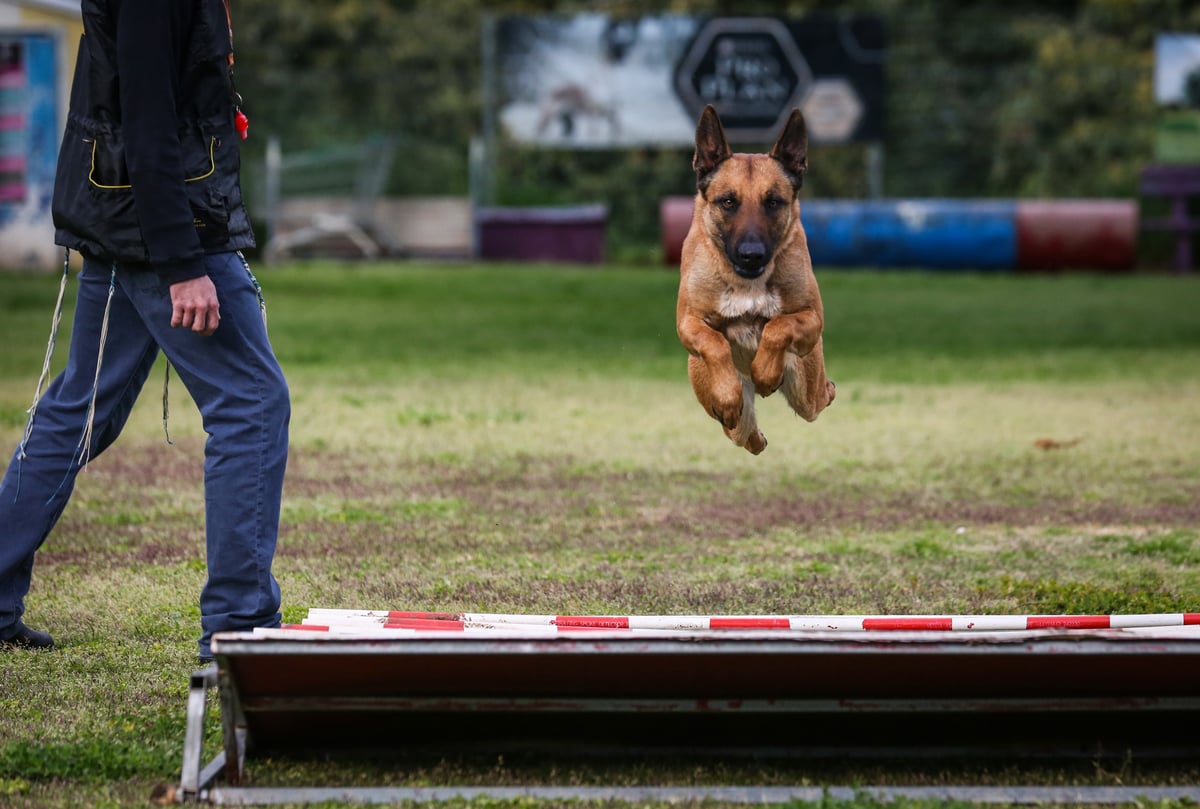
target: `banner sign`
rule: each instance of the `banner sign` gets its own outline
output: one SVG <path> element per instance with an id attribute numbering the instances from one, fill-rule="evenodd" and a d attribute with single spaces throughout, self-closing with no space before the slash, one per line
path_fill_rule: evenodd
<path id="1" fill-rule="evenodd" d="M 671 14 L 630 18 L 585 13 L 569 17 L 505 17 L 498 22 L 495 47 L 500 86 L 498 118 L 508 136 L 519 142 L 546 146 L 608 148 L 643 145 L 687 146 L 693 143 L 696 123 L 705 104 L 712 104 L 720 114 L 731 142 L 772 142 L 794 107 L 804 110 L 812 143 L 837 143 L 883 139 L 885 50 L 883 25 L 877 18 L 818 15 L 801 19 L 759 18 L 704 18 Z"/>
<path id="2" fill-rule="evenodd" d="M 1161 34 L 1156 37 L 1155 60 L 1155 97 L 1160 108 L 1156 136 L 1155 157 L 1159 162 L 1168 163 L 1193 164 L 1200 163 L 1200 34 Z"/>

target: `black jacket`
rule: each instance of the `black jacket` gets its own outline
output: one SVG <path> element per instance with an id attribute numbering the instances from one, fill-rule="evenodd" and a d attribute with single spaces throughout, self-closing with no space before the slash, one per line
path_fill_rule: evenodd
<path id="1" fill-rule="evenodd" d="M 57 243 L 96 258 L 159 272 L 170 283 L 204 275 L 203 255 L 251 247 L 255 242 L 239 184 L 240 158 L 228 59 L 232 47 L 224 0 L 82 0 L 84 35 L 81 39 L 68 116 L 58 164 L 52 207 Z"/>

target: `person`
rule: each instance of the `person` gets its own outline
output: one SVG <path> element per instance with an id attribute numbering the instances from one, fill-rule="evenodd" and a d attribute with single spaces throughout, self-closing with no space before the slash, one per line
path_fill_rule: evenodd
<path id="1" fill-rule="evenodd" d="M 200 410 L 207 437 L 204 468 L 207 580 L 201 592 L 200 663 L 211 661 L 213 632 L 279 626 L 280 590 L 272 571 L 288 447 L 290 404 L 288 386 L 268 339 L 261 290 L 240 251 L 255 244 L 240 187 L 240 101 L 232 82 L 232 28 L 227 0 L 81 0 L 84 26 L 53 194 L 55 242 L 65 247 L 64 285 L 71 249 L 83 255 L 67 366 L 42 392 L 54 344 L 53 332 L 26 430 L 0 484 L 0 647 L 52 648 L 52 637 L 23 623 L 24 599 L 30 587 L 34 556 L 65 509 L 79 471 L 117 438 L 161 350 Z"/>

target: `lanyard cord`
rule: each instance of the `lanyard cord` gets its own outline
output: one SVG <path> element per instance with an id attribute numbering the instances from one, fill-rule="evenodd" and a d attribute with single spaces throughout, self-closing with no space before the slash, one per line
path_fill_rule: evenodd
<path id="1" fill-rule="evenodd" d="M 231 4 L 231 0 L 223 0 L 226 13 L 230 42 L 230 52 L 228 56 L 228 71 L 235 112 L 235 126 L 240 136 L 244 141 L 248 136 L 249 119 L 241 109 L 243 100 L 236 88 L 233 71 L 235 60 L 233 49 L 233 34 Z"/>
<path id="2" fill-rule="evenodd" d="M 224 0 L 224 4 L 226 12 L 227 22 L 230 40 L 231 51 L 228 57 L 228 63 L 231 70 L 232 71 L 235 59 L 232 49 L 233 45 L 233 33 L 231 7 L 231 0 Z"/>

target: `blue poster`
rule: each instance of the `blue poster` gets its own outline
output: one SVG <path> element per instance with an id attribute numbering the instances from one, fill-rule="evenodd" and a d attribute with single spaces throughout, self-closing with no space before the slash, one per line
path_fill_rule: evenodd
<path id="1" fill-rule="evenodd" d="M 18 219 L 25 221 L 48 219 L 56 165 L 59 128 L 57 104 L 58 85 L 57 38 L 47 33 L 19 33 L 0 36 L 0 225 Z"/>

